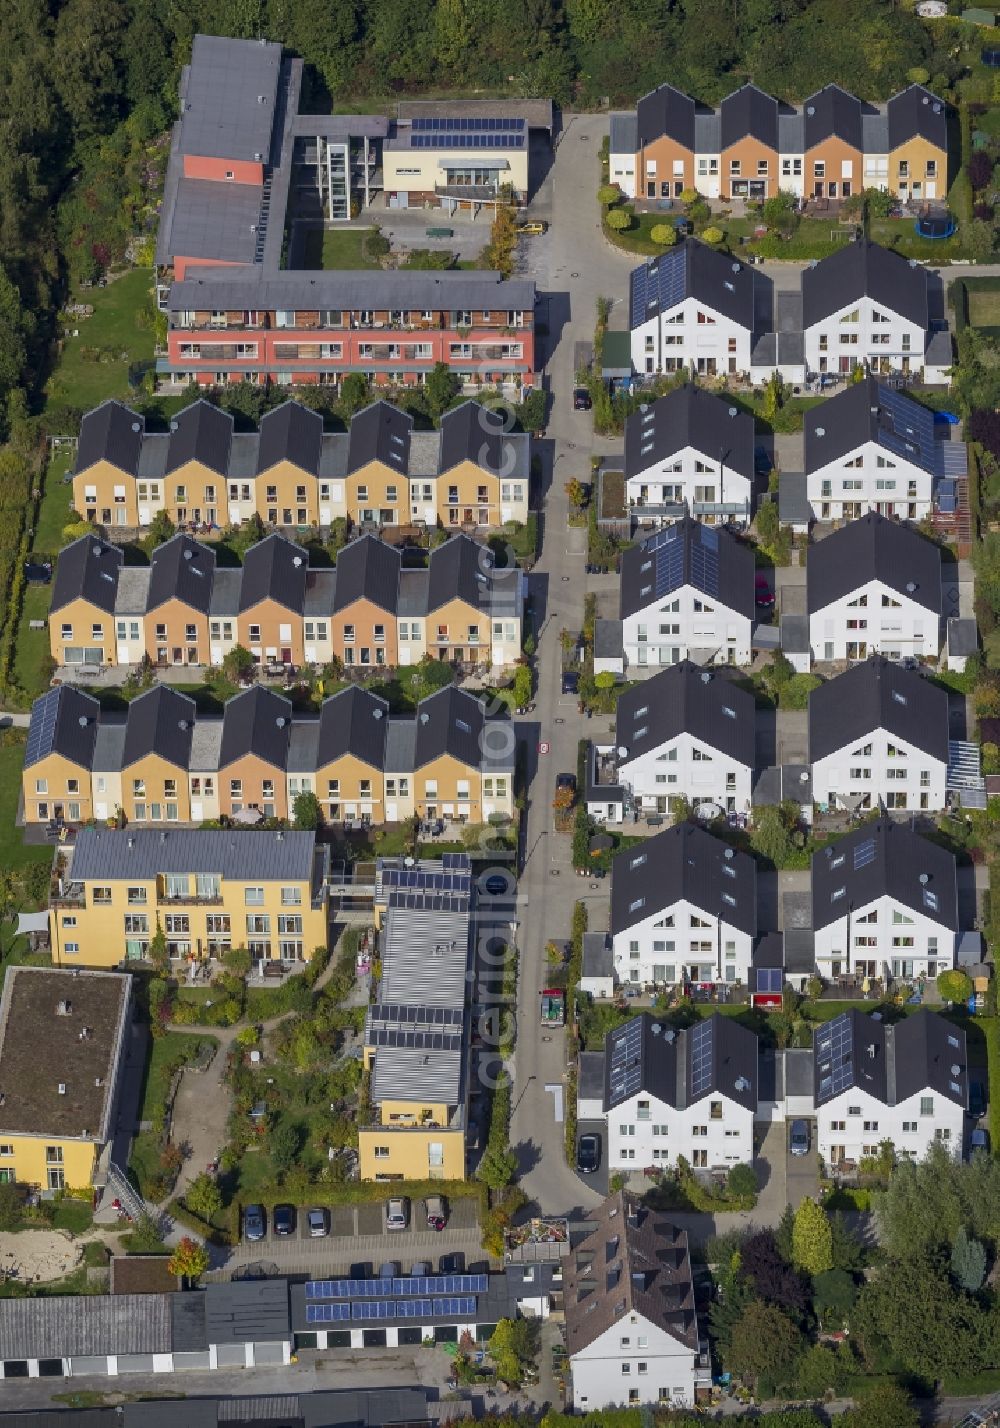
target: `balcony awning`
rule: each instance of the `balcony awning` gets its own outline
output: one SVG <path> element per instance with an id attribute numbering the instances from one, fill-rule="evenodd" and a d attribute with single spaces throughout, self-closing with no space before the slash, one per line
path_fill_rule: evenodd
<path id="1" fill-rule="evenodd" d="M 49 928 L 48 911 L 22 913 L 18 914 L 17 935 L 25 935 L 41 933 L 48 933 Z"/>

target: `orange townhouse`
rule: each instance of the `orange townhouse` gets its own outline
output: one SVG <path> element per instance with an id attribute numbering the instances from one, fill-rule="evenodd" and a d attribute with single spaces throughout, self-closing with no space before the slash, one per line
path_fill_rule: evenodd
<path id="1" fill-rule="evenodd" d="M 746 84 L 725 98 L 720 105 L 720 185 L 722 197 L 764 200 L 779 191 L 778 105 L 776 100 L 752 84 Z"/>
<path id="2" fill-rule="evenodd" d="M 845 199 L 862 191 L 864 184 L 863 108 L 861 101 L 832 83 L 810 97 L 803 107 L 803 192 L 807 198 Z"/>
<path id="3" fill-rule="evenodd" d="M 81 517 L 106 528 L 138 527 L 141 523 L 138 508 L 137 487 L 144 436 L 144 420 L 119 400 L 109 399 L 84 415 L 80 425 L 72 484 L 74 509 Z"/>
<path id="4" fill-rule="evenodd" d="M 176 527 L 206 531 L 221 524 L 220 515 L 225 518 L 226 486 L 230 464 L 230 453 L 233 436 L 233 418 L 204 399 L 199 399 L 176 415 L 171 421 L 164 478 L 164 506 Z"/>
<path id="5" fill-rule="evenodd" d="M 307 585 L 308 551 L 275 532 L 248 549 L 243 562 L 237 622 L 238 642 L 251 652 L 256 662 L 298 666 L 304 662 L 303 618 Z"/>
<path id="6" fill-rule="evenodd" d="M 216 562 L 214 551 L 185 534 L 178 533 L 154 551 L 151 563 L 144 625 L 147 656 L 159 667 L 210 664 L 209 621 Z"/>
<path id="7" fill-rule="evenodd" d="M 386 742 L 390 721 L 387 701 L 360 687 L 352 685 L 325 701 L 320 714 L 315 762 L 315 793 L 321 804 L 326 819 L 332 822 L 366 818 L 379 825 L 387 820 L 384 797 Z"/>
<path id="8" fill-rule="evenodd" d="M 219 813 L 240 822 L 256 822 L 263 818 L 287 818 L 286 772 L 292 713 L 291 702 L 264 686 L 256 686 L 228 700 L 224 709 L 218 768 Z"/>
<path id="9" fill-rule="evenodd" d="M 332 651 L 348 666 L 394 666 L 398 664 L 397 612 L 402 557 L 397 550 L 371 535 L 365 535 L 341 550 L 338 556 L 331 628 Z"/>
<path id="10" fill-rule="evenodd" d="M 382 526 L 404 524 L 408 521 L 409 494 L 409 459 L 413 420 L 407 413 L 385 401 L 377 401 L 356 414 L 350 424 L 344 492 L 347 516 L 354 524 Z"/>
<path id="11" fill-rule="evenodd" d="M 196 712 L 195 700 L 165 685 L 157 685 L 131 702 L 127 714 L 121 766 L 122 811 L 130 822 L 176 823 L 190 821 L 188 774 Z"/>
<path id="12" fill-rule="evenodd" d="M 57 560 L 49 614 L 50 653 L 58 666 L 97 668 L 115 662 L 115 610 L 123 555 L 120 549 L 108 544 L 95 535 L 85 535 L 63 549 Z"/>
<path id="13" fill-rule="evenodd" d="M 76 823 L 90 819 L 94 814 L 91 796 L 91 774 L 101 714 L 99 701 L 69 685 L 62 685 L 46 692 L 35 701 L 32 708 L 22 775 L 22 816 L 26 823 L 45 823 L 52 820 Z"/>
<path id="14" fill-rule="evenodd" d="M 304 530 L 320 522 L 318 483 L 323 437 L 323 421 L 318 413 L 290 400 L 264 415 L 260 422 L 256 478 L 257 512 L 268 525 L 286 530 Z"/>

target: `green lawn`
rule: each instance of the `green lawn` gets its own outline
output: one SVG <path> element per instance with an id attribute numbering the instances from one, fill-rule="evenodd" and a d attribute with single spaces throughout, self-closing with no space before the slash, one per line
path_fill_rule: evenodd
<path id="1" fill-rule="evenodd" d="M 314 230 L 307 233 L 303 247 L 303 267 L 310 270 L 357 269 L 373 269 L 379 266 L 377 262 L 367 256 L 365 241 L 373 229 L 333 229 L 321 231 Z"/>
<path id="2" fill-rule="evenodd" d="M 216 1041 L 213 1037 L 200 1033 L 184 1033 L 171 1031 L 152 1041 L 152 1049 L 146 1071 L 141 1110 L 139 1120 L 154 1120 L 154 1109 L 163 1107 L 166 1101 L 172 1077 L 176 1070 L 197 1058 L 203 1043 Z"/>
<path id="3" fill-rule="evenodd" d="M 24 743 L 20 740 L 15 743 L 0 742 L 0 868 L 9 869 L 33 863 L 52 864 L 53 845 L 26 845 L 22 840 L 20 831 L 15 824 L 21 785 L 24 751 Z"/>
<path id="4" fill-rule="evenodd" d="M 78 329 L 79 337 L 67 336 L 62 355 L 46 387 L 46 399 L 49 404 L 66 404 L 86 411 L 109 397 L 128 398 L 130 369 L 136 364 L 150 364 L 153 358 L 154 340 L 152 326 L 139 326 L 139 315 L 149 308 L 152 274 L 150 269 L 136 269 L 111 282 L 108 287 L 83 290 L 73 295 L 73 301 L 90 304 L 95 308 L 92 316 L 70 320 L 69 330 Z"/>
<path id="5" fill-rule="evenodd" d="M 53 1223 L 54 1228 L 64 1230 L 75 1236 L 84 1234 L 93 1225 L 93 1215 L 89 1204 L 82 1200 L 70 1197 L 56 1201 Z"/>
<path id="6" fill-rule="evenodd" d="M 987 327 L 1000 327 L 1000 282 L 996 290 L 968 289 L 968 316 L 970 325 L 978 328 Z"/>

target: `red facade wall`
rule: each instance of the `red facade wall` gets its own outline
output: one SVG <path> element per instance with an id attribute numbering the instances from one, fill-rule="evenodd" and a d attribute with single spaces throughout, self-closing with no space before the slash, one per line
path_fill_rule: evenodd
<path id="1" fill-rule="evenodd" d="M 200 156 L 188 154 L 184 156 L 184 175 L 189 178 L 217 181 L 225 181 L 259 186 L 263 184 L 263 162 L 259 162 Z M 232 179 L 226 179 L 229 172 L 233 175 Z"/>

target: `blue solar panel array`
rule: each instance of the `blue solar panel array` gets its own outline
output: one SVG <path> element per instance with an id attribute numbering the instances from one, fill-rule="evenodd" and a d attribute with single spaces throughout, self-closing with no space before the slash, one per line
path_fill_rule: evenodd
<path id="1" fill-rule="evenodd" d="M 306 1323 L 311 1324 L 319 1324 L 349 1321 L 351 1317 L 351 1305 L 347 1303 L 323 1304 L 310 1303 L 306 1307 Z"/>
<path id="2" fill-rule="evenodd" d="M 386 868 L 382 873 L 382 884 L 385 889 L 432 891 L 457 895 L 468 894 L 471 888 L 471 873 L 467 871 L 431 872 L 416 867 L 410 868 Z"/>
<path id="3" fill-rule="evenodd" d="M 631 274 L 631 293 L 633 318 L 638 319 L 672 307 L 683 300 L 687 294 L 687 260 L 684 249 L 680 248 L 674 252 L 665 254 L 647 264 L 640 265 Z"/>
<path id="4" fill-rule="evenodd" d="M 442 865 L 445 871 L 471 871 L 471 860 L 467 853 L 452 853 L 443 853 L 441 860 Z"/>
<path id="5" fill-rule="evenodd" d="M 880 385 L 879 390 L 878 444 L 900 457 L 930 470 L 934 469 L 935 438 L 934 433 L 934 414 L 901 393 Z"/>
<path id="6" fill-rule="evenodd" d="M 843 1014 L 826 1024 L 816 1043 L 816 1056 L 820 1074 L 819 1089 L 819 1100 L 824 1101 L 850 1088 L 854 1084 L 853 1061 L 853 1040 L 851 1018 Z"/>
<path id="7" fill-rule="evenodd" d="M 854 870 L 857 871 L 873 862 L 876 855 L 876 845 L 874 839 L 868 839 L 855 846 L 853 853 L 853 862 Z"/>
<path id="8" fill-rule="evenodd" d="M 692 538 L 691 551 L 691 581 L 706 594 L 717 597 L 719 569 L 718 554 L 718 533 L 710 527 L 700 526 L 698 529 L 699 539 Z"/>
<path id="9" fill-rule="evenodd" d="M 783 973 L 781 968 L 759 968 L 756 973 L 757 993 L 781 993 L 783 985 Z"/>
<path id="10" fill-rule="evenodd" d="M 459 1318 L 474 1318 L 477 1310 L 477 1302 L 474 1296 L 454 1296 L 450 1297 L 395 1300 L 367 1300 L 350 1303 L 312 1303 L 306 1305 L 306 1323 L 313 1324 L 384 1321 L 399 1318 L 426 1320 L 451 1316 Z"/>
<path id="11" fill-rule="evenodd" d="M 397 1297 L 402 1295 L 423 1296 L 438 1294 L 451 1295 L 479 1294 L 487 1292 L 489 1283 L 487 1274 L 457 1274 L 449 1275 L 362 1279 L 337 1279 L 306 1282 L 305 1295 L 308 1300 L 320 1300 Z"/>
<path id="12" fill-rule="evenodd" d="M 52 751 L 61 698 L 61 692 L 58 687 L 49 691 L 35 702 L 32 711 L 25 753 L 25 764 L 29 765 L 48 755 Z"/>
<path id="13" fill-rule="evenodd" d="M 475 132 L 479 131 L 494 132 L 519 132 L 525 129 L 525 118 L 514 118 L 467 116 L 457 117 L 441 116 L 439 117 L 417 117 L 410 122 L 413 132 Z"/>
<path id="14" fill-rule="evenodd" d="M 696 1099 L 710 1089 L 713 1079 L 713 1027 L 710 1020 L 699 1024 L 690 1031 L 691 1043 L 691 1100 Z"/>
<path id="15" fill-rule="evenodd" d="M 679 588 L 684 582 L 684 541 L 680 538 L 678 526 L 673 525 L 664 528 L 644 542 L 644 548 L 655 557 L 654 597 L 658 599 L 673 589 Z"/>

